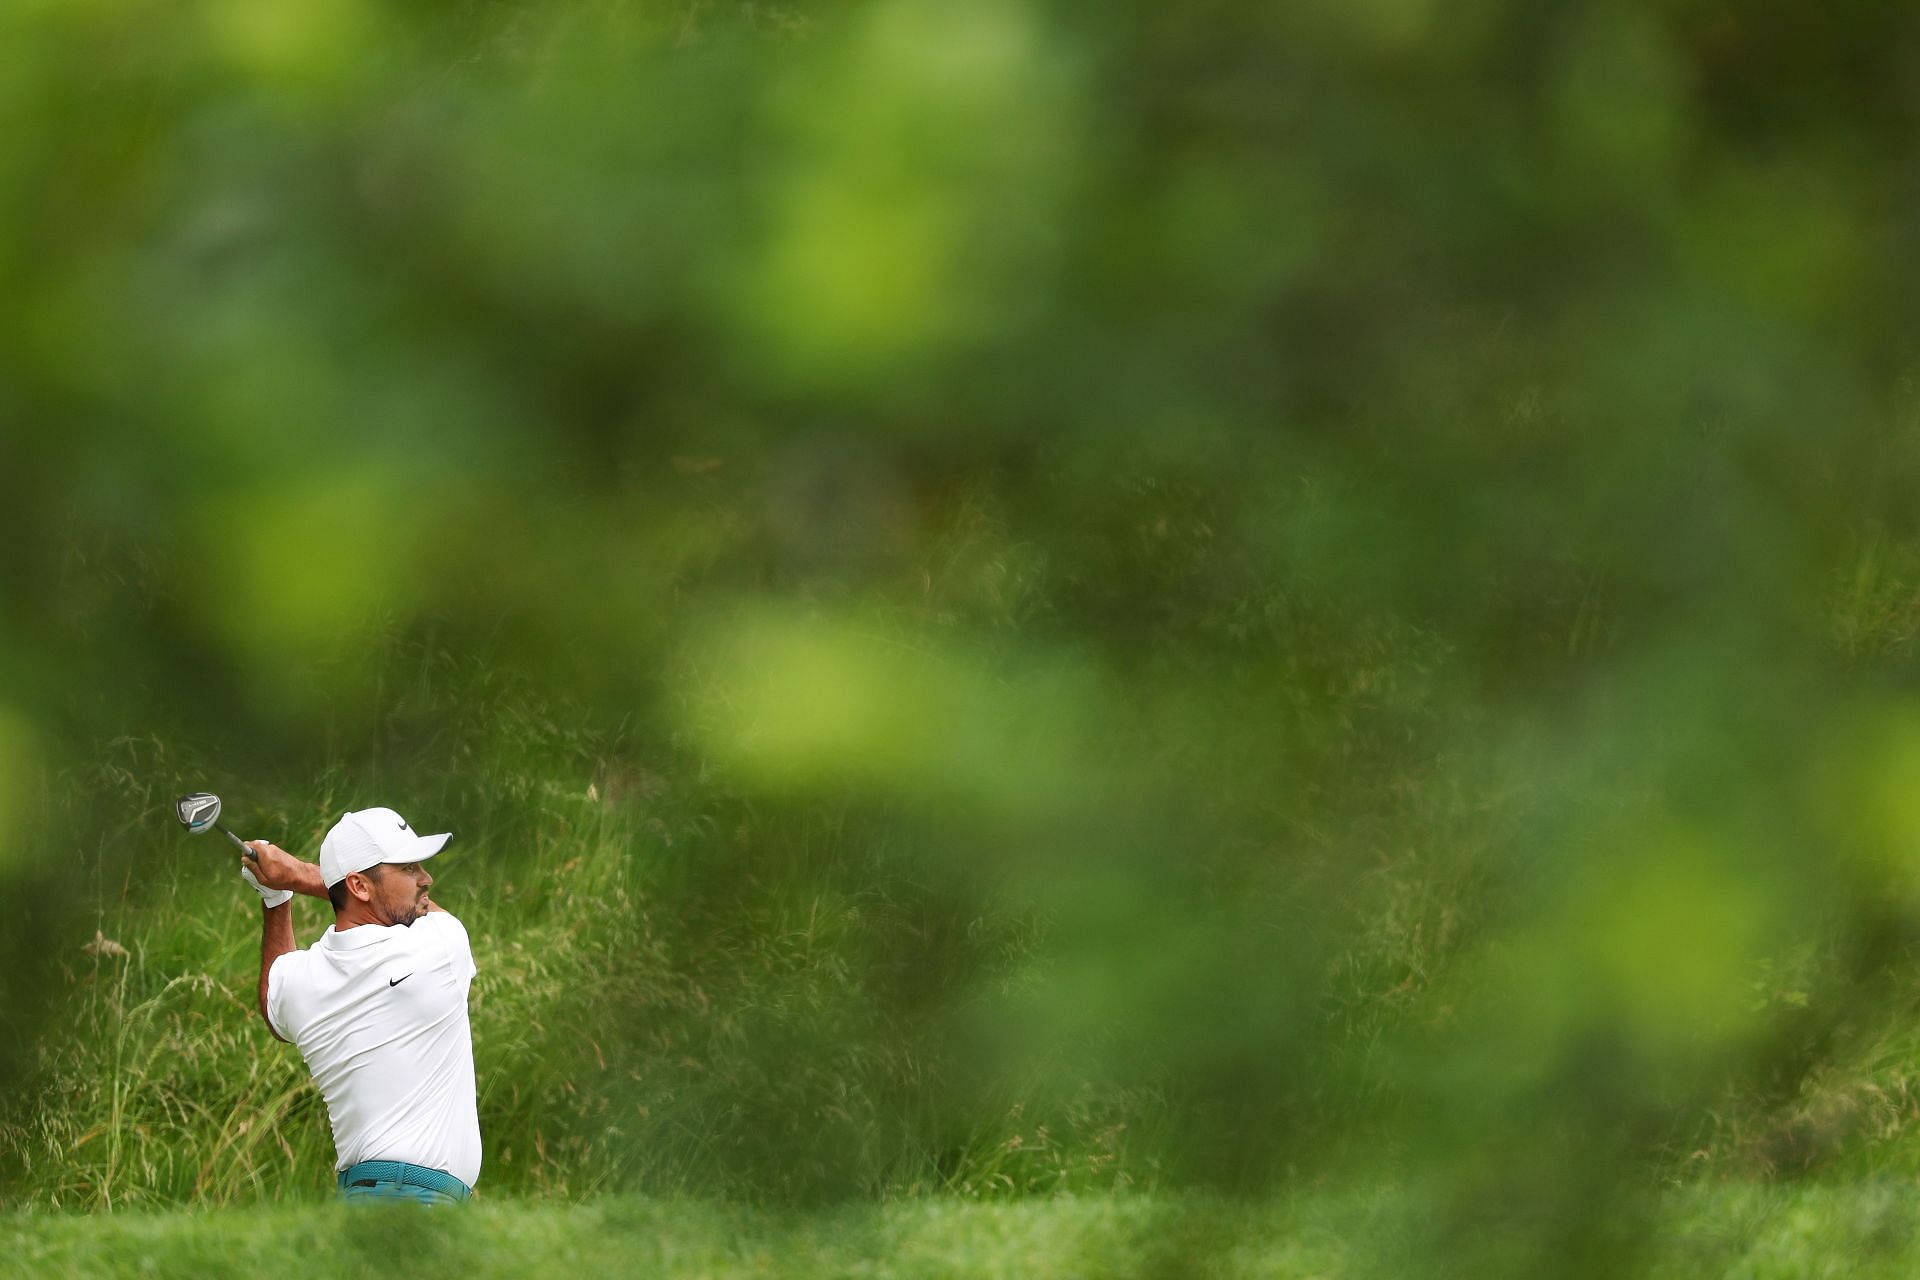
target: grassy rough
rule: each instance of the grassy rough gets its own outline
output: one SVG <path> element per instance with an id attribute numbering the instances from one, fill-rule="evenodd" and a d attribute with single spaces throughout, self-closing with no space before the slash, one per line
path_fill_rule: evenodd
<path id="1" fill-rule="evenodd" d="M 1051 1104 L 953 1079 L 946 992 L 909 1002 L 884 986 L 897 974 L 932 982 L 992 989 L 1039 941 L 1031 915 L 991 901 L 956 923 L 937 893 L 844 818 L 781 823 L 675 772 L 675 783 L 616 756 L 606 744 L 501 698 L 486 709 L 514 726 L 511 750 L 473 736 L 455 751 L 476 763 L 466 782 L 440 771 L 389 780 L 328 778 L 231 790 L 246 797 L 231 820 L 311 858 L 342 791 L 415 796 L 422 813 L 454 814 L 466 836 L 437 869 L 436 897 L 469 925 L 480 966 L 471 1000 L 488 1191 L 572 1199 L 613 1189 L 733 1195 L 776 1201 L 945 1191 L 968 1197 L 1101 1188 L 1141 1180 L 1142 1162 L 1122 1159 L 1152 1099 L 1084 1088 Z M 33 1207 L 109 1209 L 325 1199 L 334 1152 L 325 1109 L 296 1050 L 271 1039 L 254 1012 L 259 910 L 214 844 L 183 839 L 167 817 L 169 780 L 220 776 L 153 743 L 128 742 L 84 789 L 110 814 L 93 918 L 60 957 L 59 1016 L 35 1039 L 32 1088 L 0 1106 L 0 1198 Z M 296 941 L 309 945 L 331 919 L 324 903 L 295 904 Z"/>

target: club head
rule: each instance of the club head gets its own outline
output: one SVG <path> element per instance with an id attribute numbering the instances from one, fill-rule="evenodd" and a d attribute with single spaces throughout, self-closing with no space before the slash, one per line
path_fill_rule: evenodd
<path id="1" fill-rule="evenodd" d="M 176 804 L 177 818 L 190 834 L 198 834 L 212 828 L 220 816 L 221 802 L 218 796 L 211 793 L 194 793 L 180 797 Z"/>

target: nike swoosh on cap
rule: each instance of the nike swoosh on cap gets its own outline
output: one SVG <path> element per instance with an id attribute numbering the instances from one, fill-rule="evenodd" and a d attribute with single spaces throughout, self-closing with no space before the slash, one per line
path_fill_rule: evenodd
<path id="1" fill-rule="evenodd" d="M 389 983 L 390 988 L 396 986 L 414 975 L 410 973 L 398 979 L 391 979 Z"/>

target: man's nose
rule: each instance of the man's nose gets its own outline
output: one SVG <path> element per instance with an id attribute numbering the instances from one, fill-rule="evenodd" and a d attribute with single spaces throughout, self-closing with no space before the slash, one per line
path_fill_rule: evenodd
<path id="1" fill-rule="evenodd" d="M 424 888 L 430 887 L 433 882 L 432 876 L 423 869 L 421 873 L 421 887 Z"/>

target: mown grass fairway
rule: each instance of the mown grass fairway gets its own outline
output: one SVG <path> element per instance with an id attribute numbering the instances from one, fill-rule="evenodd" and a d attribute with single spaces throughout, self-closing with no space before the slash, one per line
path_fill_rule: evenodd
<path id="1" fill-rule="evenodd" d="M 1006 1203 L 970 1203 L 947 1199 L 793 1212 L 703 1202 L 608 1198 L 572 1205 L 486 1200 L 457 1213 L 335 1204 L 99 1215 L 10 1215 L 0 1221 L 9 1274 L 50 1278 L 134 1275 L 230 1277 L 324 1273 L 347 1280 L 388 1280 L 398 1267 L 415 1280 L 512 1280 L 516 1277 L 633 1275 L 678 1280 L 982 1277 L 991 1280 L 1098 1280 L 1392 1280 L 1412 1276 L 1470 1279 L 1479 1272 L 1451 1250 L 1498 1249 L 1498 1222 L 1480 1242 L 1424 1237 L 1401 1192 L 1381 1191 L 1365 1197 L 1323 1192 L 1250 1203 L 1193 1195 L 1063 1198 Z M 1900 1280 L 1920 1269 L 1920 1205 L 1911 1182 L 1869 1182 L 1784 1189 L 1756 1185 L 1691 1188 L 1664 1196 L 1655 1229 L 1636 1243 L 1622 1272 L 1662 1280 L 1816 1280 L 1821 1277 Z"/>
<path id="2" fill-rule="evenodd" d="M 943 1200 L 798 1213 L 715 1206 L 709 1203 L 610 1199 L 575 1205 L 476 1202 L 461 1213 L 423 1213 L 339 1205 L 83 1216 L 10 1217 L 0 1221 L 0 1239 L 17 1274 L 52 1277 L 148 1273 L 236 1278 L 324 1271 L 339 1277 L 437 1277 L 489 1280 L 526 1276 L 779 1277 L 925 1277 L 967 1275 L 1037 1280 L 1106 1275 L 1181 1277 L 1323 1276 L 1337 1274 L 1347 1251 L 1340 1242 L 1279 1212 L 1186 1197 L 1132 1197 L 982 1205 Z"/>

